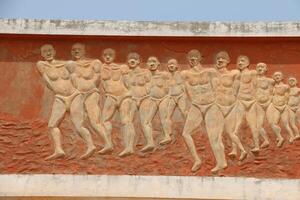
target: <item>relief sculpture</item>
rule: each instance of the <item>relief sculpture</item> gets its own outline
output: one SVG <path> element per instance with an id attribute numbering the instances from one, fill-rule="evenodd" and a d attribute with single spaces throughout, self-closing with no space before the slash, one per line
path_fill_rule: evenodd
<path id="1" fill-rule="evenodd" d="M 134 52 L 128 54 L 126 62 L 122 63 L 115 63 L 116 53 L 114 49 L 108 48 L 102 51 L 101 60 L 86 58 L 85 44 L 77 43 L 71 47 L 71 53 L 73 60 L 67 61 L 55 60 L 56 51 L 52 45 L 46 44 L 41 47 L 41 55 L 44 60 L 37 62 L 37 68 L 45 84 L 53 93 L 54 99 L 48 125 L 55 152 L 45 160 L 57 159 L 65 156 L 61 140 L 60 124 L 67 111 L 74 127 L 86 145 L 86 152 L 81 156 L 82 160 L 92 156 L 101 156 L 115 151 L 112 134 L 114 115 L 118 113 L 121 126 L 119 131 L 123 139 L 123 150 L 117 154 L 121 157 L 134 155 L 137 144 L 136 127 L 141 127 L 143 135 L 144 146 L 138 151 L 145 153 L 156 153 L 157 146 L 164 146 L 169 145 L 172 149 L 172 140 L 176 137 L 182 137 L 194 162 L 191 168 L 192 173 L 198 171 L 203 165 L 202 155 L 198 155 L 198 147 L 193 138 L 193 133 L 199 129 L 206 134 L 216 163 L 210 172 L 215 173 L 229 167 L 226 149 L 228 144 L 231 150 L 228 157 L 235 158 L 239 153 L 238 161 L 243 162 L 250 153 L 256 154 L 270 147 L 271 142 L 269 134 L 276 134 L 276 148 L 282 147 L 285 141 L 281 129 L 281 122 L 288 135 L 290 145 L 295 140 L 300 139 L 298 126 L 300 122 L 300 90 L 297 86 L 297 79 L 290 76 L 285 84 L 282 72 L 276 71 L 271 78 L 267 76 L 268 67 L 266 63 L 259 62 L 254 70 L 250 68 L 250 59 L 244 55 L 240 55 L 237 59 L 236 69 L 229 69 L 230 57 L 226 51 L 220 51 L 215 56 L 215 62 L 212 66 L 206 67 L 202 66 L 203 57 L 200 51 L 194 49 L 188 52 L 186 58 L 188 69 L 183 69 L 175 58 L 169 59 L 165 65 L 161 64 L 158 57 L 152 56 L 147 59 L 143 68 L 141 55 Z M 174 135 L 172 128 L 174 112 L 177 108 L 185 122 L 180 135 Z M 249 128 L 252 134 L 251 140 L 252 144 L 250 151 L 245 149 L 245 143 L 242 139 L 244 122 Z M 157 114 L 161 128 L 162 136 L 157 143 L 153 128 L 154 119 Z M 92 131 L 102 138 L 103 148 L 93 155 L 96 149 L 91 135 Z M 267 133 L 265 126 L 271 126 L 272 133 Z M 140 126 L 135 126 L 135 117 L 139 118 Z M 89 123 L 90 131 L 85 124 L 85 119 Z M 224 142 L 224 136 L 228 137 L 229 143 Z M 104 102 L 100 103 L 103 96 Z"/>

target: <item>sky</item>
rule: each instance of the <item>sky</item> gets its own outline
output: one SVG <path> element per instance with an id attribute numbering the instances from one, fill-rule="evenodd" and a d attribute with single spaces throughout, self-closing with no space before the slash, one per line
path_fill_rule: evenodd
<path id="1" fill-rule="evenodd" d="M 300 0 L 0 0 L 0 18 L 15 18 L 38 19 L 51 19 L 100 20 L 125 20 L 148 21 L 300 21 Z"/>

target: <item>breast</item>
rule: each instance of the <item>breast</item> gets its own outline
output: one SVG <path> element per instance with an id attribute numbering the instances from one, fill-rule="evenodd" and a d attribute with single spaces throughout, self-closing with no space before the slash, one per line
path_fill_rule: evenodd
<path id="1" fill-rule="evenodd" d="M 231 87 L 233 83 L 233 78 L 232 77 L 227 75 L 224 75 L 220 77 L 220 81 L 223 86 L 227 87 Z"/>
<path id="2" fill-rule="evenodd" d="M 58 71 L 54 69 L 50 69 L 46 71 L 46 73 L 50 80 L 54 81 L 58 79 L 60 76 Z"/>
<path id="3" fill-rule="evenodd" d="M 92 79 L 94 75 L 94 72 L 92 68 L 90 67 L 86 68 L 81 68 L 81 72 L 82 78 L 86 79 L 87 80 Z"/>

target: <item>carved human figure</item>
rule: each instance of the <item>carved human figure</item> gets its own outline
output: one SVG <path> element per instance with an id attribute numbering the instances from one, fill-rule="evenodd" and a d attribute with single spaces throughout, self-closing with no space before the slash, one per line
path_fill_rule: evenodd
<path id="1" fill-rule="evenodd" d="M 150 89 L 151 73 L 148 69 L 144 69 L 140 67 L 141 59 L 138 53 L 133 52 L 128 54 L 127 59 L 127 63 L 130 69 L 129 73 L 125 78 L 126 82 L 132 96 L 133 104 L 131 107 L 130 113 L 134 113 L 138 111 L 145 139 L 146 145 L 140 150 L 143 152 L 154 150 L 155 146 L 153 138 L 152 125 L 151 105 L 152 105 L 149 94 L 150 93 Z"/>
<path id="2" fill-rule="evenodd" d="M 134 142 L 135 132 L 133 124 L 133 120 L 134 112 L 131 111 L 132 101 L 131 96 L 128 89 L 125 84 L 124 80 L 124 76 L 129 73 L 129 68 L 125 65 L 119 65 L 114 62 L 116 55 L 115 50 L 110 48 L 103 50 L 102 56 L 104 63 L 102 67 L 101 74 L 102 85 L 106 96 L 102 116 L 103 114 L 103 121 L 108 139 L 108 146 L 98 153 L 105 153 L 109 152 L 113 149 L 113 145 L 111 137 L 112 129 L 112 125 L 111 121 L 115 113 L 118 109 L 120 115 L 121 127 L 121 131 L 123 135 L 125 148 L 118 156 L 126 156 L 132 154 L 134 151 Z"/>
<path id="3" fill-rule="evenodd" d="M 75 43 L 71 49 L 71 54 L 74 60 L 69 62 L 68 65 L 69 70 L 72 72 L 72 81 L 74 85 L 80 93 L 80 95 L 76 96 L 76 100 L 82 102 L 82 110 L 84 110 L 91 126 L 97 134 L 99 134 L 103 139 L 105 144 L 104 149 L 112 148 L 105 134 L 105 130 L 100 118 L 101 111 L 99 103 L 100 99 L 100 95 L 98 87 L 100 82 L 100 76 L 101 64 L 102 64 L 99 60 L 95 59 L 90 59 L 86 58 L 85 45 L 80 43 Z"/>
<path id="4" fill-rule="evenodd" d="M 267 67 L 268 66 L 264 63 L 258 63 L 256 67 L 257 74 L 256 85 L 256 92 L 255 96 L 256 100 L 255 107 L 256 105 L 256 112 L 257 132 L 258 130 L 260 136 L 262 136 L 263 140 L 264 140 L 260 147 L 265 148 L 269 146 L 269 140 L 265 130 L 263 126 L 265 121 L 266 111 L 271 102 L 273 93 L 273 90 L 274 80 L 270 78 L 266 77 Z"/>
<path id="5" fill-rule="evenodd" d="M 254 144 L 254 148 L 251 149 L 252 152 L 258 152 L 260 148 L 259 145 L 259 132 L 257 128 L 257 121 L 256 108 L 255 104 L 256 100 L 255 96 L 256 88 L 256 81 L 257 71 L 249 69 L 250 62 L 248 56 L 240 55 L 237 60 L 237 67 L 240 72 L 239 78 L 240 82 L 237 97 L 237 108 L 236 106 L 237 118 L 236 124 L 238 131 L 245 117 L 245 119 L 249 126 L 252 133 Z"/>
<path id="6" fill-rule="evenodd" d="M 168 102 L 169 104 L 168 97 L 169 87 L 168 83 L 169 79 L 170 78 L 168 73 L 163 71 L 159 71 L 160 62 L 159 61 L 157 57 L 148 57 L 147 64 L 149 71 L 150 69 L 151 75 L 150 86 L 149 90 L 150 102 L 148 113 L 148 118 L 152 121 L 156 113 L 158 112 L 159 116 L 161 122 L 164 135 L 164 137 L 160 142 L 160 144 L 166 144 L 172 141 L 170 136 L 171 132 L 170 126 L 171 128 L 170 120 L 168 120 Z"/>
<path id="7" fill-rule="evenodd" d="M 201 165 L 201 160 L 197 153 L 193 139 L 191 136 L 192 134 L 201 124 L 204 121 L 205 126 L 208 136 L 210 144 L 216 160 L 216 166 L 210 171 L 214 172 L 227 167 L 227 163 L 225 157 L 224 150 L 224 146 L 222 142 L 222 136 L 224 124 L 224 119 L 222 114 L 219 108 L 215 103 L 214 82 L 214 78 L 217 77 L 218 72 L 212 68 L 203 68 L 201 64 L 202 57 L 201 53 L 197 50 L 192 50 L 187 54 L 187 59 L 190 66 L 190 69 L 182 71 L 181 75 L 185 83 L 186 90 L 191 102 L 191 106 L 188 112 L 185 124 L 183 130 L 183 137 L 188 148 L 192 155 L 194 159 L 194 164 L 191 170 L 194 172 L 200 169 Z"/>
<path id="8" fill-rule="evenodd" d="M 223 116 L 225 119 L 225 126 L 224 124 L 225 131 L 229 136 L 232 142 L 232 151 L 228 154 L 231 156 L 237 156 L 237 146 L 240 151 L 240 155 L 239 160 L 241 161 L 245 159 L 247 155 L 247 153 L 244 148 L 237 134 L 238 129 L 237 122 L 238 113 L 237 100 L 236 96 L 237 96 L 239 85 L 239 80 L 240 72 L 237 70 L 228 70 L 227 67 L 230 62 L 229 54 L 225 50 L 217 53 L 215 58 L 216 63 L 215 66 L 219 73 L 219 76 L 217 80 L 216 98 L 216 102 L 222 112 Z"/>
<path id="9" fill-rule="evenodd" d="M 172 125 L 172 116 L 176 107 L 178 107 L 184 118 L 186 118 L 188 110 L 188 101 L 185 89 L 184 81 L 179 71 L 179 67 L 178 63 L 176 59 L 170 59 L 167 64 L 167 66 L 169 74 L 169 84 L 168 82 L 169 87 L 168 110 L 168 115 L 167 117 L 169 121 L 168 124 L 169 125 L 168 129 L 169 134 L 173 133 L 172 132 L 171 123 Z"/>
<path id="10" fill-rule="evenodd" d="M 61 132 L 59 128 L 59 125 L 64 117 L 65 113 L 68 111 L 70 114 L 70 118 L 74 125 L 76 130 L 84 140 L 87 146 L 87 150 L 80 158 L 87 158 L 94 152 L 96 148 L 93 143 L 92 138 L 89 131 L 83 126 L 84 116 L 83 102 L 81 98 L 77 98 L 80 96 L 80 92 L 73 86 L 71 79 L 71 73 L 67 69 L 65 61 L 59 61 L 54 59 L 56 51 L 54 49 L 52 45 L 46 44 L 41 47 L 41 54 L 45 61 L 37 61 L 37 68 L 44 80 L 47 86 L 55 95 L 50 118 L 49 121 L 48 126 L 50 129 L 50 134 L 52 138 L 54 145 L 54 153 L 45 159 L 47 160 L 62 157 L 65 155 L 61 142 Z"/>
<path id="11" fill-rule="evenodd" d="M 279 122 L 281 119 L 290 136 L 289 141 L 292 142 L 294 137 L 291 129 L 289 123 L 289 116 L 287 106 L 289 95 L 289 86 L 283 83 L 283 74 L 278 71 L 273 74 L 273 78 L 275 82 L 274 86 L 273 93 L 272 101 L 268 108 L 266 113 L 268 121 L 270 124 L 277 138 L 277 147 L 281 147 L 284 143 L 284 139 L 281 134 L 281 129 L 279 125 Z"/>
<path id="12" fill-rule="evenodd" d="M 289 115 L 289 123 L 292 130 L 294 134 L 294 139 L 300 139 L 300 136 L 298 128 L 296 124 L 296 119 L 297 117 L 299 121 L 300 111 L 300 88 L 298 87 L 297 86 L 297 80 L 295 77 L 291 77 L 288 79 L 288 83 L 290 87 L 289 93 L 289 97 L 288 101 L 287 108 Z"/>

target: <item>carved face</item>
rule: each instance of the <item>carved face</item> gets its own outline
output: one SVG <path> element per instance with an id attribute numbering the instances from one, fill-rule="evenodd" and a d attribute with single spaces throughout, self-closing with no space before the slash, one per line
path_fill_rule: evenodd
<path id="1" fill-rule="evenodd" d="M 104 51 L 102 56 L 105 63 L 109 64 L 113 62 L 115 58 L 115 52 L 111 50 L 112 51 L 106 50 L 108 51 Z"/>
<path id="2" fill-rule="evenodd" d="M 257 63 L 256 70 L 259 75 L 264 75 L 266 73 L 267 69 L 267 68 L 266 64 L 262 63 L 259 63 L 258 65 Z"/>
<path id="3" fill-rule="evenodd" d="M 135 68 L 140 64 L 140 60 L 136 58 L 130 58 L 126 61 L 128 62 L 128 66 L 131 68 Z"/>
<path id="4" fill-rule="evenodd" d="M 71 53 L 73 57 L 77 60 L 78 60 L 84 57 L 85 55 L 85 49 L 84 45 L 80 44 L 74 44 L 72 47 Z"/>
<path id="5" fill-rule="evenodd" d="M 157 58 L 155 57 L 149 57 L 147 61 L 147 65 L 149 68 L 149 70 L 154 71 L 156 71 L 158 68 L 160 64 Z"/>
<path id="6" fill-rule="evenodd" d="M 292 77 L 288 79 L 288 82 L 291 87 L 293 87 L 297 85 L 297 81 L 296 78 Z"/>
<path id="7" fill-rule="evenodd" d="M 279 83 L 280 82 L 283 80 L 283 74 L 280 72 L 275 72 L 273 75 L 273 80 L 274 78 L 275 82 Z"/>
<path id="8" fill-rule="evenodd" d="M 189 55 L 188 58 L 188 62 L 191 67 L 192 67 L 196 66 L 200 64 L 200 60 L 199 56 L 195 55 L 191 54 L 193 55 Z"/>
<path id="9" fill-rule="evenodd" d="M 52 45 L 44 45 L 41 49 L 41 56 L 45 59 L 43 60 L 49 61 L 53 60 L 55 56 L 56 52 L 53 47 Z"/>
<path id="10" fill-rule="evenodd" d="M 229 63 L 229 59 L 228 61 L 225 57 L 221 56 L 218 56 L 216 59 L 216 65 L 217 69 L 219 69 L 226 68 Z"/>
<path id="11" fill-rule="evenodd" d="M 240 56 L 237 60 L 238 69 L 242 70 L 246 69 L 249 65 L 250 64 L 249 61 L 248 57 L 244 56 Z"/>
<path id="12" fill-rule="evenodd" d="M 169 72 L 173 72 L 178 70 L 178 64 L 177 60 L 173 59 L 170 59 L 168 62 L 167 67 L 169 71 Z"/>

